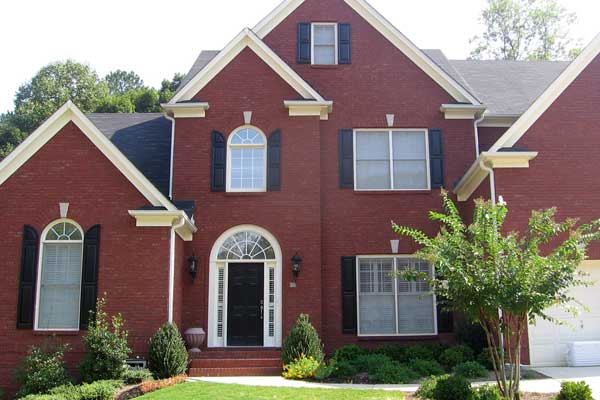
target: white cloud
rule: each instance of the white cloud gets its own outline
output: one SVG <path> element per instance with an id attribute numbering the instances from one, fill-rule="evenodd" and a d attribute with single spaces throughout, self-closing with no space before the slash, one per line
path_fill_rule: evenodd
<path id="1" fill-rule="evenodd" d="M 173 0 L 167 1 L 143 0 L 20 0 L 3 2 L 0 14 L 0 31 L 3 59 L 0 65 L 0 111 L 12 109 L 14 93 L 20 85 L 29 79 L 43 66 L 52 61 L 70 59 L 89 63 L 102 75 L 116 69 L 135 70 L 149 85 L 158 86 L 163 78 L 171 77 L 175 72 L 186 72 L 201 49 L 220 49 L 244 27 L 252 27 L 278 4 L 280 0 Z M 485 0 L 457 0 L 453 1 L 433 0 L 370 0 L 371 4 L 421 48 L 441 48 L 450 58 L 465 58 L 470 51 L 469 39 L 479 31 L 478 16 Z M 600 13 L 600 2 L 585 0 L 563 0 L 570 10 L 577 12 L 580 20 L 573 32 L 585 43 L 589 42 L 598 31 L 597 17 Z"/>

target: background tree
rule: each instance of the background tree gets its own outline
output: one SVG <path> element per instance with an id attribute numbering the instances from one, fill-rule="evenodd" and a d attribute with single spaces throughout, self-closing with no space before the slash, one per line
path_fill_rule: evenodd
<path id="1" fill-rule="evenodd" d="M 165 103 L 169 101 L 173 96 L 179 87 L 185 75 L 180 73 L 176 73 L 171 80 L 166 79 L 162 81 L 161 85 L 161 89 L 159 91 L 159 99 L 160 103 Z"/>
<path id="2" fill-rule="evenodd" d="M 115 95 L 123 94 L 131 90 L 142 88 L 144 85 L 143 81 L 135 72 L 131 71 L 116 70 L 106 75 L 104 80 L 108 86 L 109 92 L 110 94 Z"/>
<path id="3" fill-rule="evenodd" d="M 550 307 L 559 306 L 571 312 L 576 312 L 573 304 L 576 300 L 569 295 L 569 288 L 587 283 L 577 269 L 585 257 L 589 243 L 600 239 L 600 220 L 576 228 L 576 220 L 571 219 L 561 222 L 555 220 L 556 209 L 533 211 L 527 229 L 522 235 L 516 232 L 503 234 L 503 225 L 508 214 L 508 208 L 503 201 L 493 205 L 490 201 L 477 200 L 472 223 L 468 225 L 464 223 L 455 205 L 445 191 L 443 195 L 444 213 L 430 211 L 430 219 L 442 224 L 438 235 L 431 237 L 418 230 L 393 224 L 393 228 L 396 233 L 410 237 L 423 247 L 416 256 L 430 261 L 436 266 L 436 276 L 430 282 L 434 291 L 451 302 L 453 308 L 484 329 L 498 385 L 503 395 L 511 400 L 519 399 L 521 344 L 528 325 L 539 318 L 554 321 L 547 311 Z M 402 274 L 410 279 L 425 278 L 414 273 Z M 510 368 L 505 368 L 508 361 Z"/>
<path id="4" fill-rule="evenodd" d="M 573 42 L 570 33 L 570 26 L 576 22 L 577 18 L 574 13 L 570 13 L 555 0 L 488 0 L 487 8 L 482 11 L 481 18 L 485 31 L 480 35 L 475 37 L 470 41 L 476 45 L 470 56 L 474 59 L 528 60 L 559 60 L 570 59 L 578 54 L 577 48 L 572 48 Z"/>

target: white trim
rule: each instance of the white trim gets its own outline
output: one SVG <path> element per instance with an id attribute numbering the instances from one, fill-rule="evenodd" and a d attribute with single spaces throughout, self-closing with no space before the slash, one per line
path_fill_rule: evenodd
<path id="1" fill-rule="evenodd" d="M 38 256 L 36 272 L 37 276 L 36 283 L 36 298 L 34 318 L 34 331 L 69 332 L 79 332 L 81 300 L 81 290 L 83 275 L 83 259 L 85 232 L 81 226 L 74 220 L 67 218 L 60 218 L 49 223 L 44 229 L 40 238 L 40 250 Z M 71 329 L 43 328 L 38 328 L 40 308 L 40 296 L 42 275 L 44 244 L 48 243 L 52 244 L 69 243 L 81 243 L 81 256 L 80 265 L 81 269 L 80 280 L 77 319 L 77 328 Z M 80 240 L 71 240 L 67 241 L 49 240 L 45 239 L 50 229 L 56 225 L 63 222 L 66 222 L 72 224 L 80 231 L 82 239 Z"/>
<path id="2" fill-rule="evenodd" d="M 517 121 L 520 115 L 493 115 L 485 114 L 483 121 L 478 124 L 478 127 L 482 128 L 503 127 L 509 128 Z"/>
<path id="3" fill-rule="evenodd" d="M 576 59 L 569 65 L 547 89 L 511 127 L 508 131 L 504 133 L 490 149 L 491 152 L 504 148 L 514 146 L 519 140 L 547 110 L 600 53 L 600 34 L 598 34 Z"/>
<path id="4" fill-rule="evenodd" d="M 312 22 L 311 25 L 311 65 L 339 65 L 338 58 L 338 24 L 329 22 Z M 334 64 L 323 64 L 319 63 L 319 64 L 315 63 L 315 35 L 314 31 L 317 26 L 334 26 Z"/>
<path id="5" fill-rule="evenodd" d="M 429 147 L 429 130 L 425 128 L 368 128 L 364 129 L 358 128 L 353 129 L 353 156 L 354 178 L 354 191 L 361 192 L 403 192 L 426 191 L 431 191 L 431 179 Z M 356 136 L 357 132 L 387 132 L 389 139 L 389 152 L 390 174 L 390 189 L 358 189 L 357 172 L 357 151 Z M 393 132 L 420 132 L 424 133 L 425 139 L 425 143 L 426 179 L 426 188 L 410 189 L 395 189 L 394 184 L 393 163 L 394 165 L 393 154 Z"/>
<path id="6" fill-rule="evenodd" d="M 227 140 L 226 182 L 226 192 L 239 193 L 258 193 L 267 191 L 267 149 L 268 141 L 267 137 L 263 131 L 257 127 L 252 125 L 243 125 L 232 131 Z M 264 148 L 263 173 L 264 173 L 263 180 L 263 187 L 256 189 L 232 189 L 231 184 L 232 163 L 231 152 L 232 147 L 235 148 Z M 245 129 L 251 129 L 256 131 L 261 134 L 264 140 L 264 145 L 232 145 L 231 141 L 236 133 Z"/>
<path id="7" fill-rule="evenodd" d="M 180 210 L 176 211 L 154 210 L 128 210 L 129 215 L 136 219 L 136 227 L 169 227 L 174 228 L 177 234 L 185 241 L 191 241 L 193 238 L 193 234 L 197 232 L 197 228 L 192 220 L 187 215 L 184 211 Z"/>
<path id="8" fill-rule="evenodd" d="M 364 0 L 344 0 L 350 7 L 377 30 L 444 89 L 458 102 L 477 104 L 481 104 L 478 100 L 426 55 L 378 12 Z M 281 4 L 272 12 L 255 26 L 254 30 L 262 40 L 277 26 L 304 2 L 304 0 L 286 0 Z"/>
<path id="9" fill-rule="evenodd" d="M 444 113 L 445 119 L 450 120 L 454 120 L 458 119 L 461 120 L 465 119 L 472 120 L 486 111 L 486 107 L 481 105 L 463 104 L 443 104 L 440 108 L 440 112 Z"/>
<path id="10" fill-rule="evenodd" d="M 433 333 L 422 333 L 418 334 L 414 333 L 408 333 L 402 334 L 398 333 L 392 334 L 360 334 L 360 259 L 393 259 L 393 271 L 394 275 L 393 279 L 395 308 L 396 332 L 398 332 L 398 325 L 397 282 L 397 278 L 396 274 L 397 270 L 397 259 L 405 258 L 408 259 L 417 259 L 414 255 L 402 254 L 386 255 L 364 255 L 356 256 L 356 285 L 357 313 L 357 337 L 409 337 L 430 336 L 434 336 L 438 335 L 437 308 L 437 300 L 435 292 L 431 291 L 433 307 L 433 325 L 434 329 Z M 435 276 L 435 266 L 430 263 L 433 276 Z"/>
<path id="11" fill-rule="evenodd" d="M 284 100 L 284 107 L 289 110 L 289 116 L 319 116 L 321 120 L 328 120 L 329 113 L 331 113 L 333 109 L 333 101 L 324 101 L 302 100 Z"/>
<path id="12" fill-rule="evenodd" d="M 482 152 L 478 159 L 473 163 L 465 175 L 461 179 L 454 189 L 454 191 L 457 195 L 458 201 L 462 202 L 468 200 L 473 193 L 490 173 L 490 169 L 499 168 L 529 168 L 530 161 L 536 158 L 538 154 L 537 152 Z"/>
<path id="13" fill-rule="evenodd" d="M 171 211 L 178 210 L 118 149 L 115 145 L 100 132 L 93 124 L 72 102 L 68 101 L 36 130 L 22 143 L 0 163 L 0 185 L 6 181 L 12 175 L 53 137 L 70 122 L 74 123 L 84 134 L 116 167 L 153 206 L 161 206 Z"/>
<path id="14" fill-rule="evenodd" d="M 269 341 L 267 318 L 263 324 L 264 334 L 264 347 L 282 347 L 282 308 L 283 304 L 282 297 L 283 286 L 282 282 L 283 278 L 282 250 L 278 241 L 271 233 L 263 228 L 253 225 L 241 225 L 229 229 L 220 235 L 213 245 L 210 255 L 209 268 L 209 303 L 208 312 L 207 343 L 208 348 L 221 347 L 227 347 L 227 320 L 228 270 L 227 266 L 229 262 L 224 260 L 217 260 L 218 251 L 227 238 L 239 232 L 250 231 L 259 234 L 269 241 L 275 253 L 275 260 L 246 260 L 230 261 L 234 263 L 263 263 L 267 275 L 269 268 L 275 268 L 275 336 Z M 217 299 L 218 287 L 218 272 L 219 266 L 223 266 L 225 270 L 224 279 L 223 330 L 223 338 L 217 338 L 217 315 L 218 303 Z M 264 286 L 264 299 L 268 300 L 268 285 Z"/>
<path id="15" fill-rule="evenodd" d="M 314 89 L 254 33 L 250 29 L 246 28 L 232 40 L 232 41 L 195 76 L 172 98 L 169 104 L 173 105 L 180 102 L 189 100 L 200 91 L 239 54 L 247 47 L 249 48 L 268 65 L 287 83 L 293 88 L 305 99 L 325 101 L 318 92 Z"/>
<path id="16" fill-rule="evenodd" d="M 167 114 L 175 118 L 204 118 L 206 115 L 206 111 L 210 108 L 209 103 L 205 102 L 189 102 L 191 103 L 169 104 L 171 103 L 161 104 L 161 106 Z"/>

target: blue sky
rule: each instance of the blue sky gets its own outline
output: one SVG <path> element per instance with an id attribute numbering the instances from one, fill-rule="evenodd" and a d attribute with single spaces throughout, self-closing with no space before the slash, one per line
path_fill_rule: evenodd
<path id="1" fill-rule="evenodd" d="M 0 112 L 12 110 L 14 92 L 43 66 L 52 61 L 71 59 L 89 64 L 102 76 L 115 69 L 134 70 L 143 78 L 146 84 L 157 87 L 163 78 L 171 77 L 175 72 L 186 72 L 201 49 L 220 49 L 245 27 L 252 27 L 278 4 L 281 0 L 171 0 L 167 1 L 149 0 L 21 0 L 3 2 L 0 14 L 0 36 L 2 40 L 3 61 L 0 66 Z M 481 31 L 478 19 L 486 0 L 370 0 L 371 4 L 421 48 L 440 48 L 451 58 L 465 58 L 470 51 L 469 39 Z M 600 14 L 600 0 L 562 0 L 569 9 L 579 15 L 579 21 L 573 28 L 573 35 L 586 45 L 600 30 L 597 19 Z"/>

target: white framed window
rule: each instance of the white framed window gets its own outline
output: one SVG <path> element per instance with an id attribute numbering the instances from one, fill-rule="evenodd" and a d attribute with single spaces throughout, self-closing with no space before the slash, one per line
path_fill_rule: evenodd
<path id="1" fill-rule="evenodd" d="M 357 261 L 358 336 L 416 336 L 437 335 L 436 301 L 435 296 L 426 280 L 411 281 L 403 280 L 397 273 L 407 270 L 415 270 L 433 277 L 434 269 L 430 263 L 407 256 L 358 256 Z"/>
<path id="2" fill-rule="evenodd" d="M 84 233 L 80 226 L 73 221 L 63 219 L 50 224 L 43 232 L 38 272 L 36 318 L 36 330 L 51 330 L 55 331 L 79 330 L 80 306 L 83 248 Z"/>
<path id="3" fill-rule="evenodd" d="M 267 151 L 267 139 L 263 132 L 257 128 L 252 126 L 244 126 L 237 129 L 230 135 L 228 140 L 227 181 L 227 192 L 262 192 L 266 191 Z"/>
<path id="4" fill-rule="evenodd" d="M 354 156 L 355 190 L 430 190 L 429 144 L 427 129 L 354 129 Z"/>
<path id="5" fill-rule="evenodd" d="M 314 65 L 334 65 L 338 64 L 338 27 L 337 23 L 312 23 L 311 27 L 312 47 L 311 52 L 312 58 L 311 63 Z"/>

